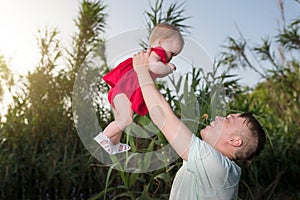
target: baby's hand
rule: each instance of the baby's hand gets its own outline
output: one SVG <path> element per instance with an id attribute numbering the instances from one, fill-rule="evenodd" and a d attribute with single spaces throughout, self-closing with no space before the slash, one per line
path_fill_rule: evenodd
<path id="1" fill-rule="evenodd" d="M 176 66 L 172 63 L 168 63 L 168 65 L 174 72 L 176 70 Z"/>

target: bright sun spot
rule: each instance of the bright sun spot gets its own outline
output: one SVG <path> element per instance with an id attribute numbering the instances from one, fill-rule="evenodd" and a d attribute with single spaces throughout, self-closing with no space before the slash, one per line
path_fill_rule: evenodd
<path id="1" fill-rule="evenodd" d="M 6 63 L 14 75 L 25 75 L 28 71 L 32 71 L 37 65 L 40 59 L 39 55 L 40 55 L 37 42 L 38 30 L 46 30 L 44 29 L 52 30 L 56 27 L 59 32 L 59 38 L 64 48 L 66 41 L 70 39 L 74 31 L 74 20 L 77 14 L 79 5 L 79 0 L 4 0 L 0 0 L 0 55 L 4 56 Z M 7 111 L 7 104 L 12 101 L 10 97 L 5 95 L 2 104 L 0 104 L 0 117 Z"/>
<path id="2" fill-rule="evenodd" d="M 78 1 L 70 0 L 28 0 L 24 1 L 14 0 L 0 0 L 0 25 L 1 29 L 0 36 L 0 55 L 3 55 L 7 61 L 9 66 L 14 73 L 23 74 L 32 69 L 37 65 L 39 57 L 39 51 L 37 45 L 38 30 L 41 29 L 57 27 L 63 37 L 70 37 L 73 29 L 74 29 L 74 20 L 78 6 Z"/>

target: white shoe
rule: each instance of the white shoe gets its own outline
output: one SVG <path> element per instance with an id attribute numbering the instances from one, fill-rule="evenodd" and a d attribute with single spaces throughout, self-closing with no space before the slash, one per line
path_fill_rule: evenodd
<path id="1" fill-rule="evenodd" d="M 113 145 L 112 150 L 112 154 L 115 154 L 125 152 L 130 150 L 132 148 L 128 145 L 123 143 L 118 142 L 120 143 L 118 143 L 115 145 Z"/>
<path id="2" fill-rule="evenodd" d="M 111 143 L 110 138 L 108 138 L 105 134 L 104 136 L 103 132 L 100 132 L 97 136 L 93 138 L 108 154 L 113 154 L 113 146 L 115 146 Z"/>

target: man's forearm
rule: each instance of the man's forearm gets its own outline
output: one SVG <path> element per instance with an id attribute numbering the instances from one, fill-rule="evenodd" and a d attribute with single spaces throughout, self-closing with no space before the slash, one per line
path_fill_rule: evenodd
<path id="1" fill-rule="evenodd" d="M 164 100 L 162 96 L 158 91 L 155 86 L 154 82 L 149 72 L 148 68 L 145 67 L 141 67 L 137 69 L 136 70 L 140 86 L 144 99 L 145 102 L 149 110 L 154 106 L 157 105 L 164 103 L 162 101 Z"/>
<path id="2" fill-rule="evenodd" d="M 148 68 L 146 63 L 142 66 L 143 62 L 147 59 L 142 60 L 144 54 L 134 57 L 134 68 L 137 74 L 139 82 L 142 92 L 144 100 L 149 111 L 149 114 L 153 122 L 162 132 L 168 141 L 179 155 L 185 160 L 187 160 L 189 152 L 189 147 L 192 136 L 190 131 L 176 116 L 168 103 L 156 88 L 153 80 L 151 76 Z"/>

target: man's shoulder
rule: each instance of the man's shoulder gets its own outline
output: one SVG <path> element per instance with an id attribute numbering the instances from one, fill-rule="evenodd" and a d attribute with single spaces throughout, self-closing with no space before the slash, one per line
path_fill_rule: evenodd
<path id="1" fill-rule="evenodd" d="M 193 135 L 191 144 L 190 148 L 189 159 L 187 160 L 196 162 L 201 161 L 201 163 L 206 165 L 207 166 L 211 167 L 211 169 L 215 169 L 219 167 L 224 170 L 228 168 L 237 168 L 239 171 L 239 166 L 233 161 L 231 160 L 213 147 L 198 137 L 194 135 Z"/>
<path id="2" fill-rule="evenodd" d="M 207 181 L 207 183 L 213 183 L 213 185 L 220 189 L 231 188 L 236 187 L 239 181 L 241 173 L 241 169 L 235 162 L 231 160 L 227 157 L 222 154 L 210 145 L 203 141 L 197 137 L 193 137 L 193 141 L 191 144 L 189 159 L 187 163 L 187 168 L 194 174 L 196 179 L 200 182 Z"/>

